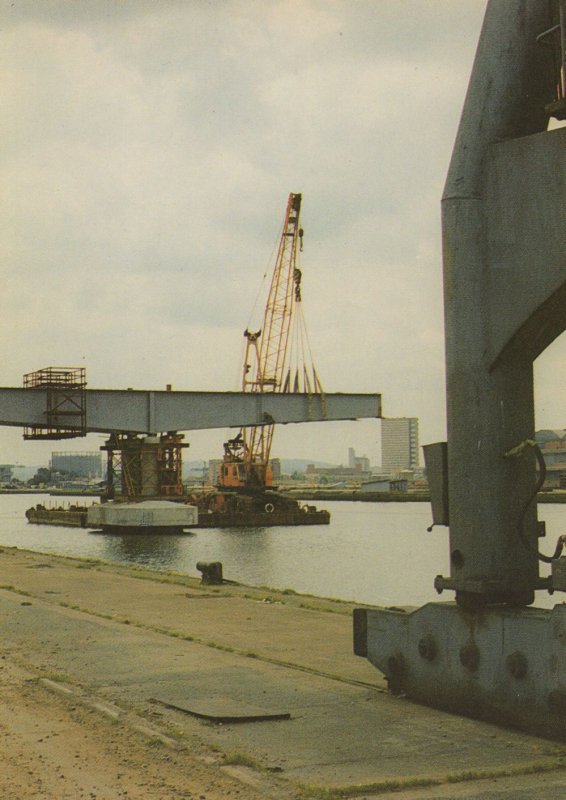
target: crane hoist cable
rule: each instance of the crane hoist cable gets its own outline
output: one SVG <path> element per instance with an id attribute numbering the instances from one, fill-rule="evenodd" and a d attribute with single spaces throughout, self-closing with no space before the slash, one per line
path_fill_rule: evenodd
<path id="1" fill-rule="evenodd" d="M 300 215 L 302 195 L 291 193 L 288 199 L 269 291 L 260 330 L 251 331 L 248 326 L 245 331 L 245 352 L 242 371 L 242 392 L 299 392 L 323 394 L 322 386 L 313 363 L 302 308 L 302 271 L 299 265 L 299 255 L 303 249 L 303 230 L 300 224 Z M 226 442 L 220 485 L 226 488 L 264 488 L 272 483 L 269 461 L 275 424 L 267 420 L 266 424 L 242 428 L 237 436 Z M 307 365 L 307 352 L 311 363 Z"/>

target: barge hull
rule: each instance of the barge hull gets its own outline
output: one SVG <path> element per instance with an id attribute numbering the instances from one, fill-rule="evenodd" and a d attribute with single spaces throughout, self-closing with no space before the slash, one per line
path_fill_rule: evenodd
<path id="1" fill-rule="evenodd" d="M 177 519 L 158 519 L 152 514 L 129 513 L 131 506 L 122 505 L 112 508 L 110 503 L 105 505 L 79 509 L 65 509 L 31 508 L 26 511 L 26 517 L 29 523 L 56 526 L 89 528 L 118 533 L 160 532 L 177 534 L 186 529 L 215 528 L 252 528 L 326 525 L 330 524 L 330 513 L 325 510 L 318 510 L 313 506 L 306 506 L 299 510 L 282 509 L 271 512 L 260 510 L 199 512 L 197 519 L 194 510 L 188 515 L 188 507 L 180 504 L 173 504 Z M 152 511 L 156 507 L 152 503 Z"/>
<path id="2" fill-rule="evenodd" d="M 269 512 L 216 512 L 199 514 L 198 524 L 190 527 L 201 528 L 227 528 L 236 527 L 241 528 L 252 527 L 262 527 L 320 525 L 328 525 L 330 521 L 329 511 L 319 510 L 307 512 L 300 511 L 292 512 L 286 511 L 267 513 Z"/>
<path id="3" fill-rule="evenodd" d="M 69 527 L 78 527 L 82 528 L 86 527 L 86 520 L 87 514 L 86 509 L 81 511 L 57 510 L 47 510 L 49 509 L 40 510 L 33 508 L 26 511 L 26 517 L 29 523 L 36 524 L 51 525 Z"/>

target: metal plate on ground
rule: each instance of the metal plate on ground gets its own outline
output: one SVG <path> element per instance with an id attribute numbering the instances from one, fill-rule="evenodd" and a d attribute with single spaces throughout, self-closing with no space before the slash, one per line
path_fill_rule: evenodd
<path id="1" fill-rule="evenodd" d="M 214 695 L 214 697 L 192 699 L 182 693 L 171 692 L 155 695 L 151 700 L 201 719 L 222 723 L 232 723 L 253 722 L 287 720 L 291 718 L 291 714 L 285 711 L 265 708 L 240 701 L 231 697 Z"/>

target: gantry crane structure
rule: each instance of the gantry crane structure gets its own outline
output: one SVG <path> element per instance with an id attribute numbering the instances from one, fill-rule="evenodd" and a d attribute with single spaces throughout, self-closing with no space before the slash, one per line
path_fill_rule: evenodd
<path id="1" fill-rule="evenodd" d="M 546 534 L 537 514 L 537 495 L 544 481 L 544 460 L 535 440 L 535 360 L 566 328 L 566 128 L 554 121 L 566 119 L 566 0 L 489 0 L 445 187 L 442 204 L 446 353 L 447 441 L 426 445 L 425 453 L 435 524 L 449 526 L 449 575 L 437 575 L 433 585 L 438 592 L 455 592 L 455 601 L 429 603 L 419 609 L 356 609 L 354 613 L 354 648 L 385 673 L 391 691 L 425 703 L 562 739 L 566 738 L 566 603 L 557 603 L 552 610 L 531 607 L 537 591 L 566 592 L 566 539 L 560 535 L 553 552 L 540 539 Z M 539 574 L 541 561 L 547 574 Z"/>
<path id="2" fill-rule="evenodd" d="M 299 255 L 303 248 L 303 230 L 300 224 L 301 194 L 291 193 L 288 199 L 273 272 L 261 329 L 253 332 L 246 328 L 244 334 L 246 341 L 241 390 L 247 393 L 298 393 L 325 396 L 311 356 L 301 304 L 301 289 L 302 273 L 299 267 Z M 224 443 L 224 457 L 220 469 L 218 485 L 221 490 L 260 492 L 273 485 L 273 478 L 269 463 L 275 424 L 271 423 L 259 426 L 243 427 L 237 436 Z"/>

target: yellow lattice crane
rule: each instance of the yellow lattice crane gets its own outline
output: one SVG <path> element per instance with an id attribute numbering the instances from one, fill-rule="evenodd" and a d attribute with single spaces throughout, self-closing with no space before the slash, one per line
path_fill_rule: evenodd
<path id="1" fill-rule="evenodd" d="M 303 230 L 300 225 L 301 194 L 290 193 L 289 197 L 261 329 L 255 332 L 244 330 L 246 344 L 242 378 L 242 391 L 247 392 L 295 392 L 323 394 L 323 390 L 312 361 L 301 305 L 301 285 L 302 273 L 299 267 L 299 254 L 302 250 Z M 256 491 L 271 487 L 274 482 L 269 461 L 275 425 L 268 420 L 264 425 L 242 428 L 237 436 L 224 444 L 224 458 L 220 468 L 219 489 Z"/>

